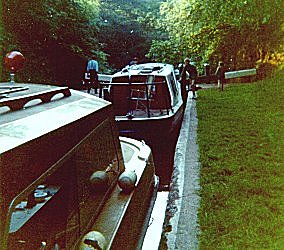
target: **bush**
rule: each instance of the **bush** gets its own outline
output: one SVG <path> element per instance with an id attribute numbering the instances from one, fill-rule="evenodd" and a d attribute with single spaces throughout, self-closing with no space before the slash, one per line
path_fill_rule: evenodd
<path id="1" fill-rule="evenodd" d="M 258 61 L 256 66 L 257 70 L 257 79 L 260 80 L 270 76 L 278 69 L 280 69 L 284 67 L 284 52 L 279 52 L 277 53 L 267 54 L 267 56 L 262 60 L 260 60 Z"/>
<path id="2" fill-rule="evenodd" d="M 263 63 L 259 63 L 256 68 L 257 70 L 257 80 L 261 80 L 272 75 L 276 70 L 277 68 L 278 67 L 270 63 L 266 62 Z"/>

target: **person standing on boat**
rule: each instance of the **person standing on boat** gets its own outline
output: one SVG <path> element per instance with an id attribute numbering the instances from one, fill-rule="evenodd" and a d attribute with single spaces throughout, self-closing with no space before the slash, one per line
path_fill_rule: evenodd
<path id="1" fill-rule="evenodd" d="M 90 79 L 90 83 L 88 87 L 88 93 L 90 93 L 91 86 L 92 87 L 93 87 L 95 91 L 95 94 L 97 94 L 97 90 L 99 86 L 98 77 L 98 62 L 96 61 L 96 57 L 93 56 L 91 60 L 88 61 L 87 68 L 87 73 L 89 73 Z"/>
<path id="2" fill-rule="evenodd" d="M 195 99 L 196 97 L 196 93 L 195 95 L 196 90 L 195 79 L 196 81 L 197 74 L 197 70 L 195 66 L 196 65 L 191 64 L 189 58 L 185 58 L 184 62 L 184 66 L 181 73 L 181 79 L 182 85 L 186 85 L 181 87 L 184 88 L 186 88 L 187 87 L 185 86 L 190 84 L 191 90 L 193 94 L 193 97 L 191 98 Z M 187 79 L 187 73 L 189 76 L 189 82 Z"/>
<path id="3" fill-rule="evenodd" d="M 134 57 L 133 60 L 130 61 L 129 66 L 136 65 L 138 64 L 138 58 L 136 57 Z"/>

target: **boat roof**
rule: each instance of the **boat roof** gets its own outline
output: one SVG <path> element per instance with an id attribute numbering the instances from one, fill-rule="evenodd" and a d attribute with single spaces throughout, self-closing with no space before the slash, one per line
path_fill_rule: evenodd
<path id="1" fill-rule="evenodd" d="M 142 64 L 139 64 L 130 66 L 126 66 L 125 68 L 118 72 L 113 75 L 113 78 L 127 75 L 156 75 L 165 76 L 170 74 L 173 70 L 173 65 L 169 64 L 161 63 L 146 63 Z"/>
<path id="2" fill-rule="evenodd" d="M 0 147 L 0 154 L 6 151 L 22 144 L 80 119 L 91 114 L 97 113 L 105 107 L 112 104 L 104 100 L 88 94 L 74 90 L 71 90 L 67 87 L 59 87 L 41 84 L 7 83 L 0 83 L 0 138 L 1 142 Z"/>

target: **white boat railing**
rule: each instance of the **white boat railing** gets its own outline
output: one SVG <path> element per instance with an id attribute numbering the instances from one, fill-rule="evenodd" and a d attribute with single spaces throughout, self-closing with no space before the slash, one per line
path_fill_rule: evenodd
<path id="1" fill-rule="evenodd" d="M 150 118 L 151 117 L 150 104 L 154 98 L 155 94 L 155 90 L 152 89 L 154 88 L 150 88 L 147 86 L 152 86 L 156 87 L 158 85 L 167 83 L 164 81 L 160 81 L 162 82 L 150 82 L 152 83 L 146 82 L 120 82 L 100 83 L 100 92 L 103 88 L 107 87 L 110 95 L 110 90 L 111 86 L 128 86 L 129 90 L 129 95 L 127 96 L 128 102 L 128 111 L 127 115 L 129 118 L 133 118 L 133 110 L 131 107 L 131 103 L 132 101 L 136 101 L 135 107 L 136 111 L 140 104 L 145 108 L 148 118 Z M 165 101 L 165 103 L 169 103 L 171 106 L 171 103 L 168 97 L 168 95 L 164 95 Z M 134 86 L 142 86 L 146 89 L 135 89 L 131 88 Z M 166 107 L 167 116 L 168 114 L 169 116 L 169 110 L 173 107 Z M 146 105 L 142 102 L 146 101 Z"/>

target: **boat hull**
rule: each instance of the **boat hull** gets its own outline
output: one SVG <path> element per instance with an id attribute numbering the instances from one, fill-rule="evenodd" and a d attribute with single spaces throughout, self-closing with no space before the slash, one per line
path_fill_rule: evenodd
<path id="1" fill-rule="evenodd" d="M 134 119 L 136 118 L 131 119 L 116 117 L 116 123 L 118 127 L 120 135 L 140 140 L 145 140 L 146 142 L 151 144 L 156 141 L 170 140 L 176 136 L 180 128 L 181 123 L 183 115 L 183 110 L 182 105 L 176 112 L 176 113 L 156 119 L 147 118 L 143 119 Z"/>
<path id="2" fill-rule="evenodd" d="M 175 147 L 182 121 L 183 115 L 183 102 L 181 94 L 180 84 L 176 78 L 173 65 L 158 63 L 146 63 L 125 68 L 112 76 L 109 89 L 110 100 L 113 104 L 113 110 L 120 135 L 140 140 L 144 140 L 151 148 L 153 153 L 155 166 L 157 175 L 161 177 L 161 185 L 168 185 L 172 172 L 174 152 Z"/>
<path id="3" fill-rule="evenodd" d="M 44 85 L 7 83 L 1 88 L 3 94 L 0 103 L 0 138 L 1 142 L 0 147 L 0 249 L 81 249 L 82 246 L 97 242 L 101 249 L 141 249 L 141 247 L 157 192 L 159 180 L 155 175 L 155 168 L 151 149 L 143 142 L 119 136 L 115 123 L 111 103 L 97 97 L 63 87 L 56 87 Z M 9 92 L 9 96 L 4 96 L 3 91 Z"/>

